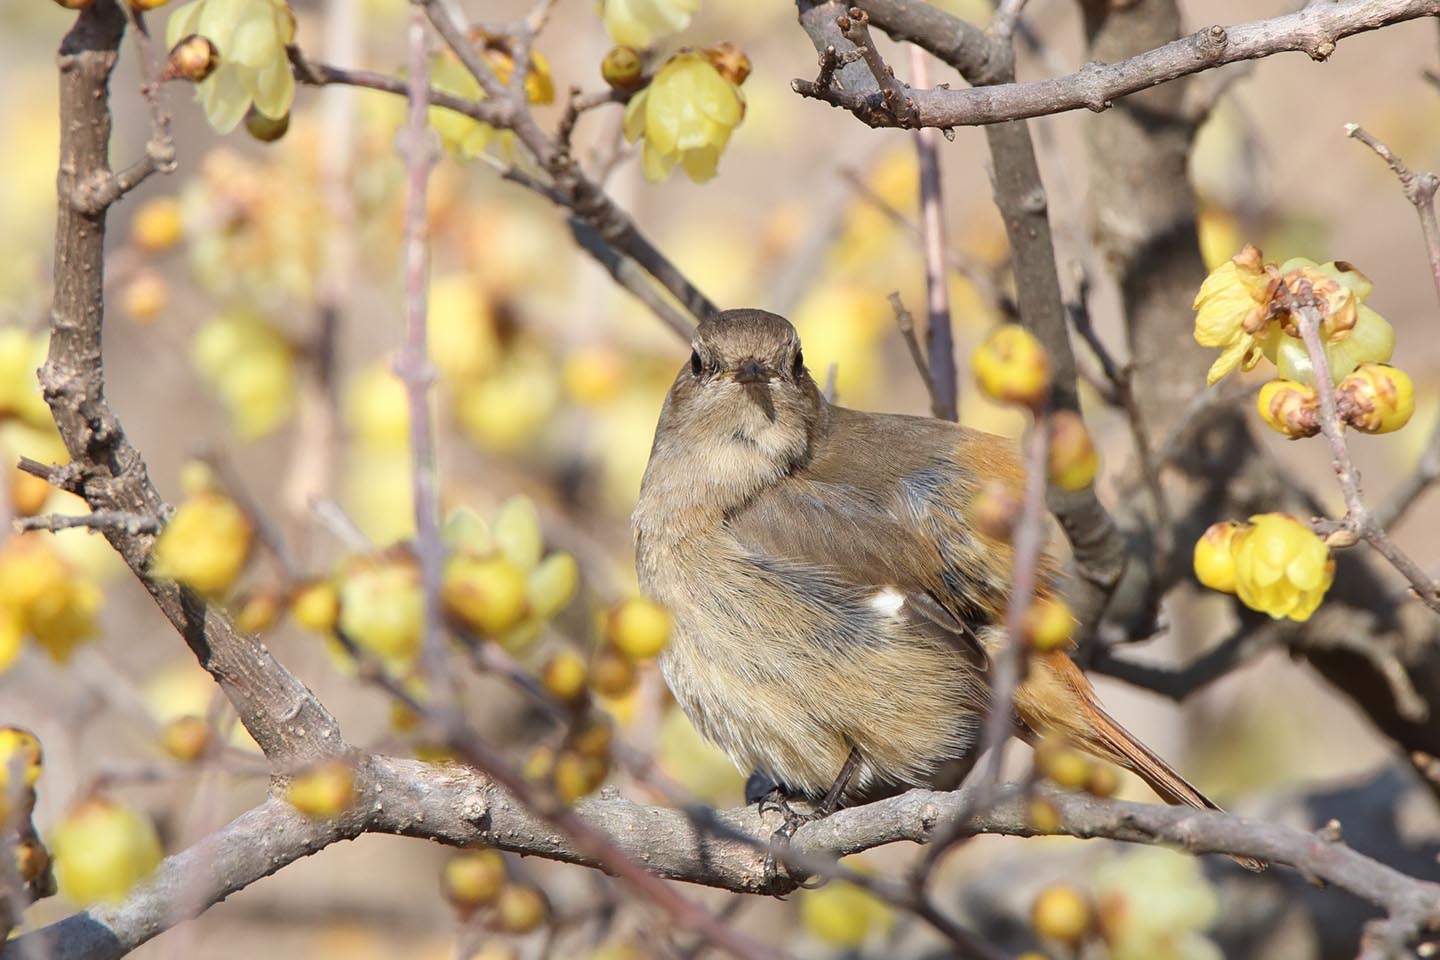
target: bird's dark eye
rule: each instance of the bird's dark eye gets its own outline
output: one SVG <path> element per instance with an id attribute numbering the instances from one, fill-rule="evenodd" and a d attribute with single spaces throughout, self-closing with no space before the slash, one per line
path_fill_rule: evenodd
<path id="1" fill-rule="evenodd" d="M 798 376 L 803 371 L 804 367 L 803 351 L 798 348 L 794 358 L 792 371 L 794 375 Z"/>
<path id="2" fill-rule="evenodd" d="M 698 350 L 692 350 L 692 354 L 690 360 L 690 364 L 693 375 L 698 377 L 702 374 L 703 365 L 701 357 Z"/>

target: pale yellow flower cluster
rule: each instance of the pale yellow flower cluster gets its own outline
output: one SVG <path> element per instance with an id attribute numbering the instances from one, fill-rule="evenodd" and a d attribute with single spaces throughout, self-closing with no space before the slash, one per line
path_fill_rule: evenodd
<path id="1" fill-rule="evenodd" d="M 277 121 L 288 115 L 294 94 L 294 81 L 285 47 L 294 40 L 296 27 L 294 16 L 285 0 L 195 0 L 173 12 L 166 29 L 167 48 L 186 37 L 195 33 L 210 40 L 219 52 L 219 64 L 209 76 L 197 85 L 197 95 L 212 126 L 222 134 L 233 130 L 252 108 L 265 117 Z"/>
<path id="2" fill-rule="evenodd" d="M 632 142 L 643 140 L 642 165 L 645 177 L 653 182 L 663 181 L 678 164 L 693 181 L 703 182 L 715 176 L 720 156 L 736 126 L 744 119 L 745 101 L 737 83 L 726 77 L 704 52 L 686 51 L 675 55 L 661 67 L 650 84 L 629 100 L 624 121 L 625 136 Z"/>
<path id="3" fill-rule="evenodd" d="M 1249 524 L 1225 522 L 1212 525 L 1195 545 L 1193 564 L 1199 581 L 1212 589 L 1237 594 L 1244 605 L 1278 619 L 1307 620 L 1317 609 L 1334 579 L 1335 563 L 1325 542 L 1302 522 L 1286 514 L 1272 513 L 1251 516 Z"/>

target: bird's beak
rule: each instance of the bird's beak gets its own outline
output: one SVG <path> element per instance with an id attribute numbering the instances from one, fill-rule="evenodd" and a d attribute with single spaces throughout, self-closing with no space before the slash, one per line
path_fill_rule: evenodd
<path id="1" fill-rule="evenodd" d="M 746 358 L 739 366 L 734 376 L 734 382 L 742 384 L 767 383 L 772 379 L 772 375 L 763 362 L 754 358 Z"/>

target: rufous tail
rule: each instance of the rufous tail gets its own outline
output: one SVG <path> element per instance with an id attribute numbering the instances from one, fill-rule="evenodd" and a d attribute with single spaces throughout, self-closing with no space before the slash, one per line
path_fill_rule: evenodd
<path id="1" fill-rule="evenodd" d="M 1135 773 L 1159 796 L 1169 804 L 1220 811 L 1220 807 L 1191 784 L 1164 760 L 1126 730 L 1097 703 L 1089 683 L 1077 666 L 1065 654 L 1051 654 L 1045 658 L 1017 697 L 1016 705 L 1022 719 L 1036 733 L 1057 732 L 1083 750 Z M 1234 855 L 1233 860 L 1247 869 L 1258 872 L 1265 869 L 1266 863 L 1252 858 Z"/>

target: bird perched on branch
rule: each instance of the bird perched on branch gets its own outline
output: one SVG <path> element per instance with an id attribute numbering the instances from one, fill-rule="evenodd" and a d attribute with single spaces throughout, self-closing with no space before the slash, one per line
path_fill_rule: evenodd
<path id="1" fill-rule="evenodd" d="M 980 488 L 996 478 L 1020 490 L 1024 470 L 1010 441 L 941 420 L 855 411 L 827 403 L 806 368 L 796 330 L 782 317 L 756 310 L 730 310 L 705 320 L 663 406 L 633 522 L 641 589 L 672 612 L 675 633 L 660 664 L 669 688 L 694 725 L 743 769 L 762 772 L 787 795 L 817 801 L 820 816 L 879 785 L 927 785 L 939 766 L 972 753 L 991 696 L 987 670 L 1003 639 L 1012 568 L 1012 547 L 979 531 L 969 515 Z M 1085 676 L 1063 651 L 1035 656 L 1013 703 L 1020 735 L 1058 735 L 1085 752 L 1131 770 L 1168 802 L 1206 808 L 1217 806 L 1101 709 Z M 1052 591 L 1053 564 L 1046 559 L 1040 572 L 1041 595 Z M 790 833 L 800 818 L 785 806 Z"/>

